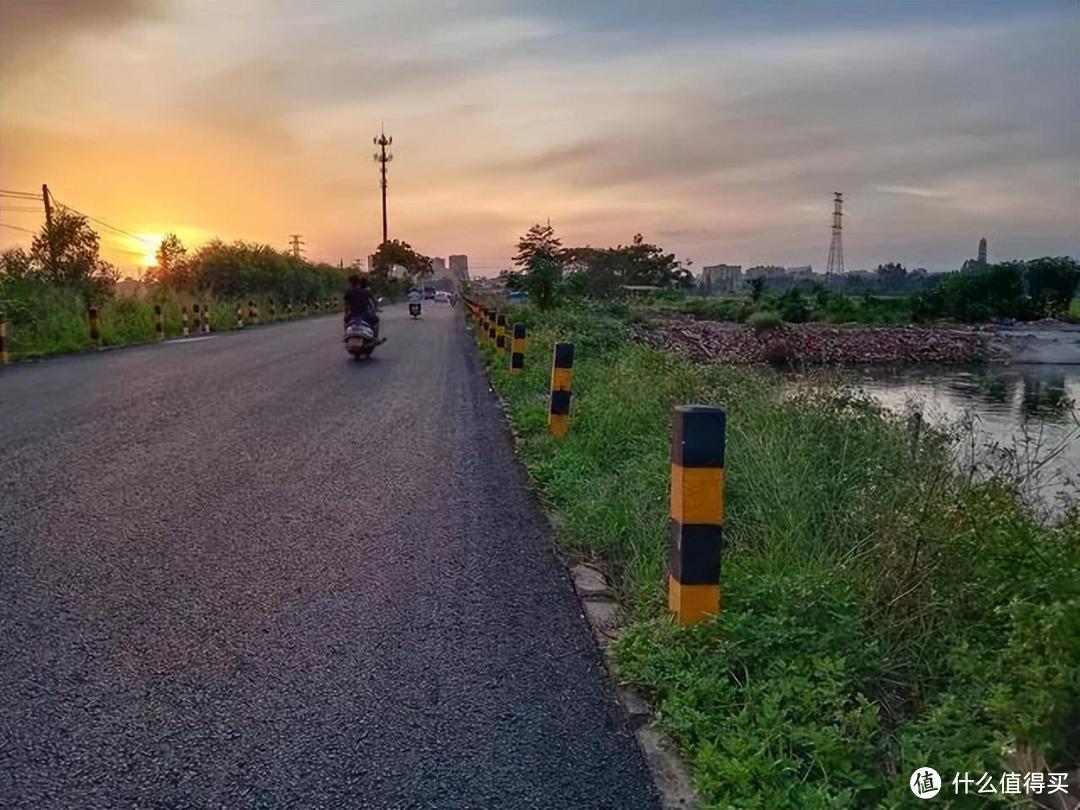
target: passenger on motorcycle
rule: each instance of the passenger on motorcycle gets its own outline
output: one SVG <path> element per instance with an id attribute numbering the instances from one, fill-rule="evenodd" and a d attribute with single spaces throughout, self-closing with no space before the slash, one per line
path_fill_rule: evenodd
<path id="1" fill-rule="evenodd" d="M 345 321 L 346 327 L 353 319 L 360 319 L 370 324 L 374 333 L 375 340 L 379 343 L 379 319 L 376 313 L 376 301 L 370 290 L 367 278 L 354 274 L 349 278 L 351 286 L 344 294 L 345 308 Z"/>

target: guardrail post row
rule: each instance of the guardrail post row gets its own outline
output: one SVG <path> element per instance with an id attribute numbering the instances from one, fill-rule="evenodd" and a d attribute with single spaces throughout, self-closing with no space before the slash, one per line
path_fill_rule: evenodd
<path id="1" fill-rule="evenodd" d="M 696 405 L 675 406 L 672 412 L 668 587 L 669 607 L 681 625 L 694 624 L 720 611 L 720 573 L 723 542 L 726 422 L 725 413 L 721 408 Z"/>
<path id="2" fill-rule="evenodd" d="M 189 337 L 189 320 L 188 307 L 184 304 L 181 309 L 182 337 Z"/>
<path id="3" fill-rule="evenodd" d="M 501 351 L 507 350 L 506 334 L 507 336 L 506 319 L 505 315 L 500 313 L 496 317 L 496 347 Z"/>
<path id="4" fill-rule="evenodd" d="M 96 346 L 100 347 L 101 343 L 100 322 L 99 311 L 97 307 L 89 307 L 89 329 L 91 342 Z"/>
<path id="5" fill-rule="evenodd" d="M 202 318 L 201 331 L 205 334 L 209 334 L 211 330 L 210 323 L 210 308 L 209 304 L 204 302 L 202 309 Z"/>
<path id="6" fill-rule="evenodd" d="M 556 342 L 554 346 L 550 388 L 549 417 L 549 432 L 556 438 L 562 439 L 568 431 L 571 396 L 572 370 L 574 349 L 572 343 Z"/>
<path id="7" fill-rule="evenodd" d="M 9 355 L 6 342 L 7 334 L 7 325 L 4 310 L 0 306 L 0 365 L 6 365 L 9 361 Z"/>
<path id="8" fill-rule="evenodd" d="M 527 345 L 526 330 L 526 325 L 522 323 L 518 323 L 513 325 L 513 334 L 511 343 L 510 364 L 510 372 L 516 374 L 522 373 L 524 366 L 524 357 Z"/>

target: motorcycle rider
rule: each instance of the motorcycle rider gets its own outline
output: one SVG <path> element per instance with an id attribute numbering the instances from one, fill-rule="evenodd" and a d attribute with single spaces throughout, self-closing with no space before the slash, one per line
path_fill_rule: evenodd
<path id="1" fill-rule="evenodd" d="M 377 303 L 370 291 L 367 277 L 362 277 L 354 273 L 349 279 L 351 286 L 344 294 L 345 310 L 345 323 L 346 327 L 353 319 L 361 319 L 371 325 L 376 343 L 382 342 L 379 338 L 379 319 L 376 313 Z"/>
<path id="2" fill-rule="evenodd" d="M 413 304 L 419 308 L 422 304 L 422 293 L 414 286 L 410 288 L 410 289 L 407 295 L 407 299 L 411 312 Z"/>

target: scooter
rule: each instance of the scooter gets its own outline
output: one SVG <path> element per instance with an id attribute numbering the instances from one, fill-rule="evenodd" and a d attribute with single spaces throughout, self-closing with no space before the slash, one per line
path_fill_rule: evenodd
<path id="1" fill-rule="evenodd" d="M 377 344 L 372 326 L 364 320 L 358 318 L 350 321 L 345 330 L 344 342 L 347 350 L 355 359 L 368 358 Z"/>
<path id="2" fill-rule="evenodd" d="M 417 302 L 409 302 L 409 313 L 413 319 L 417 319 L 421 313 L 421 303 Z"/>

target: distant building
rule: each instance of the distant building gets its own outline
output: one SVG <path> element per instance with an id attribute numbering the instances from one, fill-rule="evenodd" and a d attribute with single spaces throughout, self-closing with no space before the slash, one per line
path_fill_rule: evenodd
<path id="1" fill-rule="evenodd" d="M 738 265 L 719 264 L 710 266 L 703 266 L 699 282 L 699 291 L 706 295 L 725 293 L 734 293 L 741 288 L 743 277 L 742 267 Z"/>
<path id="2" fill-rule="evenodd" d="M 980 239 L 978 247 L 978 261 L 980 265 L 985 266 L 987 262 L 987 241 L 985 237 Z"/>
<path id="3" fill-rule="evenodd" d="M 812 279 L 814 275 L 812 265 L 807 265 L 803 266 L 786 267 L 786 274 L 795 279 Z"/>
<path id="4" fill-rule="evenodd" d="M 432 259 L 433 277 L 438 278 L 447 275 L 447 268 L 445 260 L 441 257 L 435 257 Z"/>
<path id="5" fill-rule="evenodd" d="M 467 255 L 452 255 L 448 257 L 449 267 L 449 273 L 458 284 L 469 282 L 468 259 Z"/>
<path id="6" fill-rule="evenodd" d="M 746 280 L 751 281 L 758 278 L 765 279 L 778 279 L 786 276 L 786 268 L 779 266 L 759 266 L 748 268 L 745 274 Z"/>

